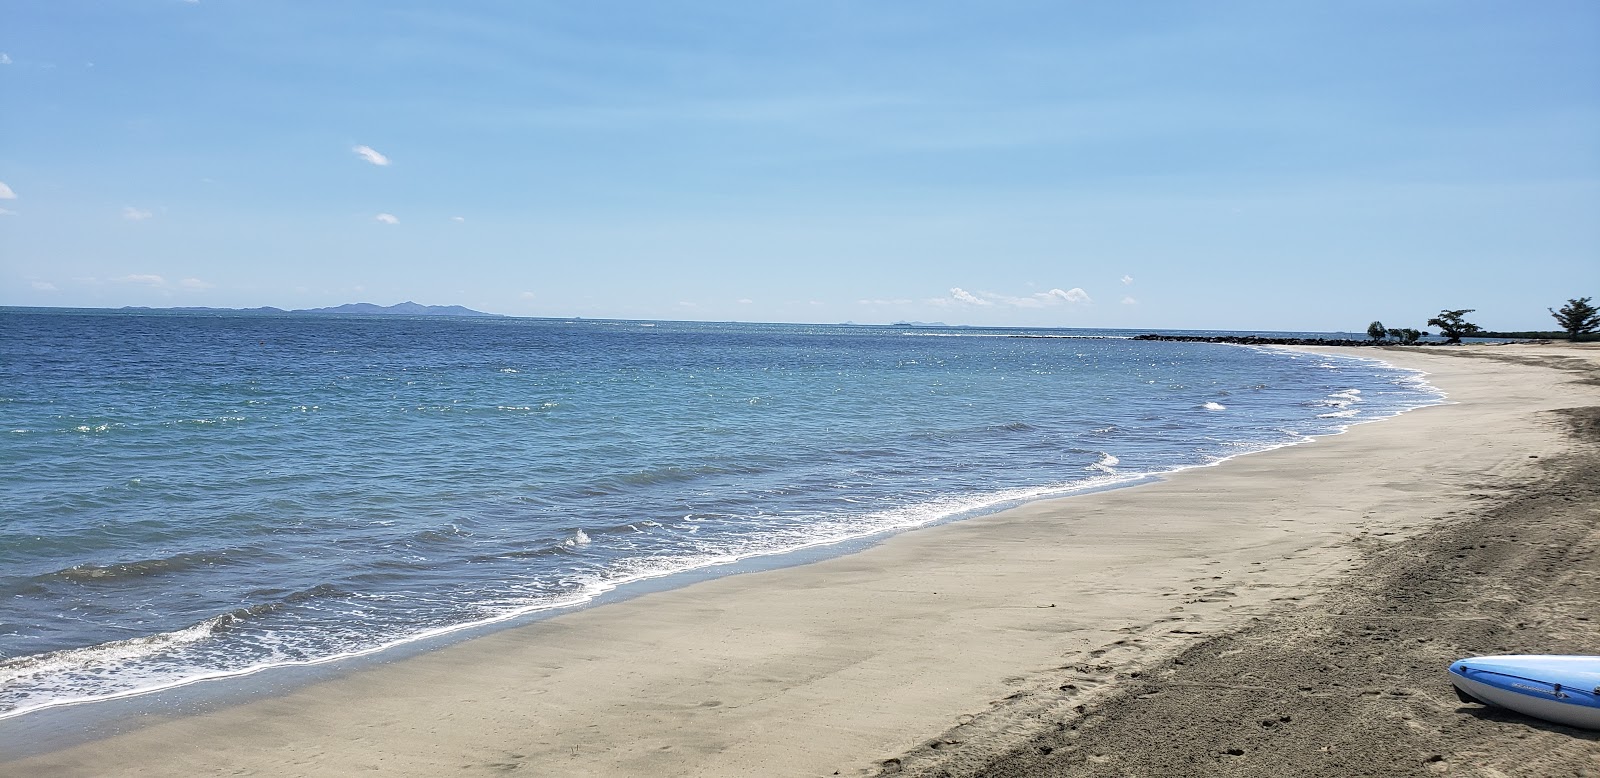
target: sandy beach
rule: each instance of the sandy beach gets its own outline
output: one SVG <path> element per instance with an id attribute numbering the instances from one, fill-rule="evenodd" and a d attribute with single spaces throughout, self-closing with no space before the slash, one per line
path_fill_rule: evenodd
<path id="1" fill-rule="evenodd" d="M 1307 443 L 1178 473 L 1152 484 L 1031 504 L 1002 513 L 901 534 L 859 553 L 795 567 L 724 577 L 563 615 L 213 712 L 165 720 L 72 748 L 0 763 L 0 775 L 343 775 L 372 770 L 399 775 L 949 775 L 1600 774 L 1598 736 L 1460 705 L 1450 693 L 1443 667 L 1459 655 L 1600 651 L 1600 452 L 1600 348 L 1555 344 L 1340 351 L 1425 371 L 1451 401 Z"/>

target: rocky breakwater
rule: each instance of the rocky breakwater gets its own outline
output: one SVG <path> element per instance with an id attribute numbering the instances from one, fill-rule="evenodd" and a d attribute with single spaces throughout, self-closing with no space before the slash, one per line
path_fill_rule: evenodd
<path id="1" fill-rule="evenodd" d="M 1220 343 L 1244 345 L 1309 345 L 1332 346 L 1391 346 L 1400 344 L 1387 340 L 1279 337 L 1220 335 L 1215 336 L 1144 334 L 1133 337 L 1137 340 Z M 1438 343 L 1418 342 L 1408 345 L 1439 345 Z"/>

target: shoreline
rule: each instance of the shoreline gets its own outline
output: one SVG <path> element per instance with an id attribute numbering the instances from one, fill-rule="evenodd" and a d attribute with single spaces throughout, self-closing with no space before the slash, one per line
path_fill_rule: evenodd
<path id="1" fill-rule="evenodd" d="M 1600 773 L 1600 734 L 1457 699 L 1444 668 L 1464 656 L 1519 653 L 1589 654 L 1600 645 L 1600 518 L 1600 397 L 1600 348 L 1579 355 L 1477 354 L 1482 358 L 1525 364 L 1532 358 L 1577 375 L 1573 382 L 1588 385 L 1587 404 L 1538 412 L 1539 421 L 1564 431 L 1571 444 L 1562 457 L 1527 456 L 1536 463 L 1528 477 L 1481 481 L 1432 526 L 1397 543 L 1378 534 L 1357 540 L 1364 560 L 1355 569 L 1288 598 L 1266 615 L 1120 677 L 1114 689 L 1048 727 L 1029 727 L 1026 740 L 951 760 L 926 747 L 905 760 L 906 775 L 968 776 L 1268 776 L 1587 775 Z"/>
<path id="2" fill-rule="evenodd" d="M 249 697 L 251 689 L 289 689 L 375 663 L 387 663 L 506 629 L 515 629 L 576 611 L 685 586 L 710 579 L 808 564 L 861 551 L 899 534 L 1008 511 L 1023 505 L 1151 484 L 1186 470 L 1218 466 L 1238 457 L 1255 455 L 1347 432 L 1352 426 L 1381 421 L 1416 409 L 1446 402 L 1444 393 L 1427 384 L 1421 372 L 1398 368 L 1371 355 L 1343 354 L 1338 357 L 1353 363 L 1377 363 L 1417 380 L 1415 405 L 1382 411 L 1389 414 L 1356 419 L 1337 418 L 1346 412 L 1319 415 L 1328 429 L 1281 441 L 1238 443 L 1254 447 L 1205 462 L 1176 465 L 1164 469 L 1124 473 L 1111 470 L 1073 482 L 1020 486 L 964 499 L 959 508 L 946 507 L 943 513 L 839 536 L 820 537 L 789 547 L 732 553 L 687 567 L 643 572 L 608 581 L 559 601 L 535 603 L 461 623 L 438 626 L 371 646 L 335 654 L 211 671 L 108 694 L 45 702 L 0 712 L 0 752 L 15 746 L 30 754 L 67 747 L 90 738 L 52 738 L 48 747 L 33 741 L 23 748 L 7 729 L 44 730 L 40 727 L 5 723 L 38 713 L 60 718 L 71 727 L 103 728 L 125 714 L 94 712 L 122 708 L 137 711 L 140 698 L 153 698 L 151 705 L 181 713 Z M 1295 351 L 1284 342 L 1251 338 L 1242 341 L 1179 337 L 1170 339 L 1228 343 L 1270 353 Z M 220 616 L 154 637 L 158 638 L 210 628 Z M 63 712 L 70 709 L 82 712 L 76 715 Z"/>
<path id="3" fill-rule="evenodd" d="M 145 727 L 117 736 L 8 764 L 33 774 L 222 772 L 237 769 L 336 774 L 373 765 L 404 773 L 495 771 L 518 765 L 554 773 L 647 774 L 871 774 L 940 734 L 1023 700 L 1040 711 L 1069 710 L 1090 692 L 1118 685 L 1116 674 L 1215 635 L 1273 608 L 1273 596 L 1349 568 L 1359 557 L 1349 540 L 1364 530 L 1420 531 L 1436 495 L 1385 487 L 1351 495 L 1378 475 L 1417 469 L 1416 456 L 1438 453 L 1451 434 L 1504 442 L 1512 437 L 1553 456 L 1565 442 L 1555 430 L 1526 428 L 1527 409 L 1580 401 L 1585 393 L 1563 390 L 1544 367 L 1501 363 L 1492 371 L 1431 349 L 1429 354 L 1372 355 L 1406 369 L 1425 363 L 1484 395 L 1524 378 L 1535 392 L 1493 402 L 1500 425 L 1460 425 L 1463 405 L 1430 406 L 1312 441 L 1163 476 L 1158 483 L 1036 502 L 995 514 L 899 534 L 858 553 L 797 566 L 730 576 L 541 620 L 269 698 Z M 1502 478 L 1523 477 L 1513 461 L 1501 462 L 1468 445 L 1443 453 L 1457 478 L 1481 473 L 1485 464 L 1505 466 Z M 1088 662 L 1108 669 L 1052 696 L 1040 684 L 1052 671 Z M 1402 502 L 1411 519 L 1374 517 Z M 1343 470 L 1327 484 L 1305 483 L 1305 477 Z M 984 735 L 993 751 L 1008 734 L 1003 731 Z M 1460 404 L 1458 388 L 1432 380 Z M 1155 518 L 1130 527 L 1129 513 Z"/>

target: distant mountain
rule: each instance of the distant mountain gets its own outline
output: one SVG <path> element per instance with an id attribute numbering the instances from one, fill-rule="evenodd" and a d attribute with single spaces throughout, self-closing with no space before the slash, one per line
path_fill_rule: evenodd
<path id="1" fill-rule="evenodd" d="M 501 315 L 473 310 L 459 305 L 442 306 L 430 305 L 423 305 L 410 301 L 388 306 L 381 306 L 370 303 L 353 303 L 330 307 L 296 310 L 295 313 L 428 316 L 487 317 L 495 317 Z"/>

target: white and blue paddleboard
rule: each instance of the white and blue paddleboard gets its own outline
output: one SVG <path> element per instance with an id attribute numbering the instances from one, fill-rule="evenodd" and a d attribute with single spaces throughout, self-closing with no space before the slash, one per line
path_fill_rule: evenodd
<path id="1" fill-rule="evenodd" d="M 1451 680 L 1461 700 L 1499 706 L 1528 715 L 1575 727 L 1600 730 L 1600 656 L 1542 655 L 1503 655 L 1477 657 L 1459 660 L 1450 666 Z"/>

